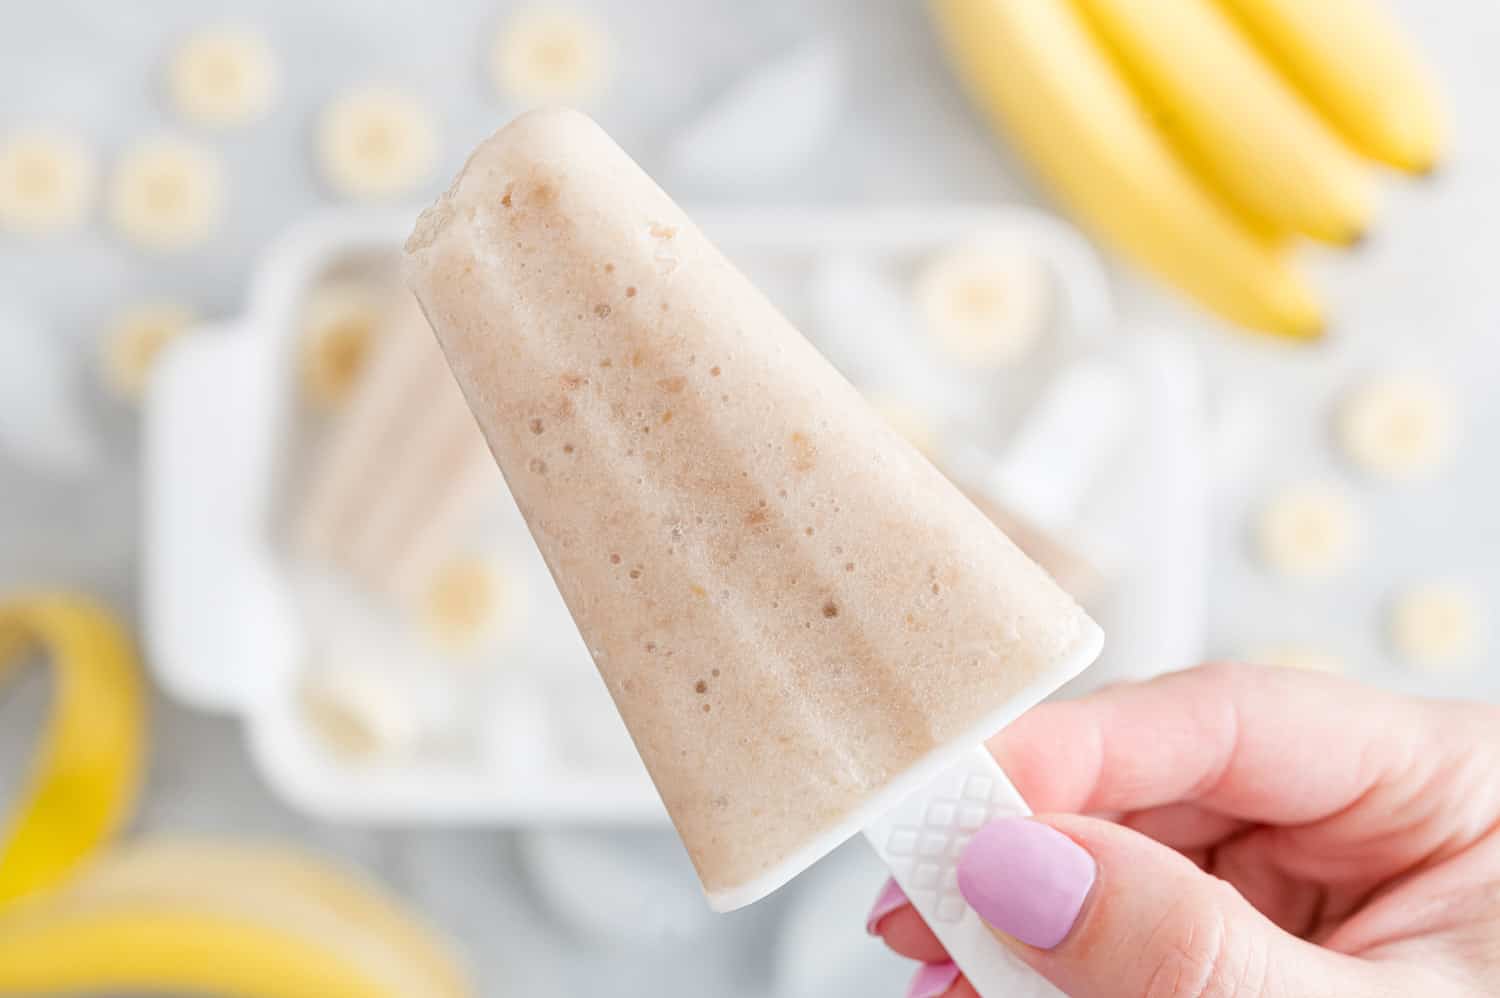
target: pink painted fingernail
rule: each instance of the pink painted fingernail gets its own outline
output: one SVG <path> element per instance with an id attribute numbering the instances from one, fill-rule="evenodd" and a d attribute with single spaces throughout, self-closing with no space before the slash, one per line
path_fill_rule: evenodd
<path id="1" fill-rule="evenodd" d="M 870 935 L 877 935 L 879 923 L 888 915 L 908 903 L 907 896 L 894 879 L 888 879 L 867 918 L 866 929 Z"/>
<path id="2" fill-rule="evenodd" d="M 907 993 L 907 998 L 941 998 L 953 985 L 959 976 L 959 969 L 952 961 L 924 965 L 913 978 Z"/>
<path id="3" fill-rule="evenodd" d="M 1091 856 L 1069 837 L 1038 821 L 1021 818 L 1004 818 L 980 828 L 958 862 L 958 888 L 973 909 L 990 925 L 1032 946 L 1049 950 L 1064 940 L 1076 921 L 1096 877 L 1096 866 Z"/>

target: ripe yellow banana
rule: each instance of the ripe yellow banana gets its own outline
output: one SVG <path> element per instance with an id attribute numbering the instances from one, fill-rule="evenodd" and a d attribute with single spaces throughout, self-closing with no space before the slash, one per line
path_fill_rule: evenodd
<path id="1" fill-rule="evenodd" d="M 128 812 L 139 783 L 143 744 L 141 683 L 127 635 L 110 613 L 86 600 L 46 593 L 0 604 L 0 680 L 6 677 L 29 644 L 42 644 L 57 674 L 51 722 L 43 736 L 36 774 L 0 855 L 0 995 L 31 996 L 124 990 L 222 995 L 228 998 L 467 998 L 473 993 L 464 972 L 437 938 L 364 881 L 283 849 L 198 842 L 139 845 L 93 858 Z"/>
<path id="2" fill-rule="evenodd" d="M 133 847 L 97 862 L 87 874 L 63 889 L 22 905 L 0 923 L 0 994 L 68 993 L 143 987 L 260 998 L 301 998 L 318 995 L 400 998 L 407 995 L 465 998 L 470 987 L 454 960 L 434 938 L 371 887 L 298 856 L 271 848 L 181 842 Z"/>
<path id="3" fill-rule="evenodd" d="M 1388 13 L 1370 0 L 1218 0 L 1245 25 L 1283 72 L 1362 154 L 1408 172 L 1425 173 L 1435 168 L 1444 152 L 1447 124 L 1432 80 Z"/>
<path id="4" fill-rule="evenodd" d="M 274 845 L 250 845 L 186 839 L 130 845 L 114 852 L 60 892 L 60 901 L 72 910 L 108 903 L 128 903 L 144 907 L 166 904 L 184 908 L 233 912 L 286 913 L 295 920 L 307 909 L 345 935 L 355 932 L 377 939 L 383 955 L 400 958 L 399 974 L 404 977 L 420 976 L 425 983 L 424 995 L 467 996 L 469 984 L 457 961 L 440 941 L 362 876 Z"/>
<path id="5" fill-rule="evenodd" d="M 134 653 L 125 631 L 107 611 L 91 602 L 54 594 L 26 595 L 0 606 L 0 651 L 15 655 L 34 642 L 49 652 L 55 675 L 52 714 L 37 754 L 35 768 L 8 841 L 0 849 L 0 906 L 59 885 L 87 857 L 108 840 L 128 816 L 137 794 L 142 772 L 144 700 Z"/>
<path id="6" fill-rule="evenodd" d="M 104 993 L 117 990 L 203 994 L 233 998 L 398 998 L 439 994 L 412 980 L 389 982 L 367 962 L 376 950 L 339 952 L 325 939 L 308 933 L 305 926 L 288 925 L 190 909 L 103 906 L 0 926 L 0 994 L 23 996 Z"/>
<path id="7" fill-rule="evenodd" d="M 1311 291 L 1270 242 L 1251 233 L 1185 166 L 1150 119 L 1076 8 L 1060 0 L 931 0 L 934 18 L 960 75 L 979 104 L 1007 131 L 1065 204 L 1095 233 L 1225 318 L 1249 327 L 1297 338 L 1315 337 L 1322 328 L 1321 310 Z"/>
<path id="8" fill-rule="evenodd" d="M 1282 77 L 1214 0 L 1075 0 L 1091 24 L 1096 28 L 1179 151 L 1215 188 L 1274 231 L 1302 233 L 1324 241 L 1343 244 L 1358 240 L 1370 222 L 1374 206 L 1373 178 L 1368 169 Z"/>

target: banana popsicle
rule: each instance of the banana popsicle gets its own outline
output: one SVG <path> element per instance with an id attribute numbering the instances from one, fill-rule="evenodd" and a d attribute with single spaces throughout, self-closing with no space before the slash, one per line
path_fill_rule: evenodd
<path id="1" fill-rule="evenodd" d="M 422 215 L 406 247 L 405 271 L 716 909 L 727 910 L 761 898 L 905 799 L 993 732 L 1093 661 L 1103 636 L 1077 604 L 886 423 L 603 131 L 578 112 L 548 109 L 524 114 L 478 148 L 450 190 Z"/>
<path id="2" fill-rule="evenodd" d="M 293 542 L 299 554 L 336 565 L 370 587 L 408 601 L 417 598 L 469 511 L 499 487 L 495 469 L 460 393 L 414 299 L 402 291 L 383 303 L 382 325 L 372 355 L 313 470 L 294 522 Z"/>

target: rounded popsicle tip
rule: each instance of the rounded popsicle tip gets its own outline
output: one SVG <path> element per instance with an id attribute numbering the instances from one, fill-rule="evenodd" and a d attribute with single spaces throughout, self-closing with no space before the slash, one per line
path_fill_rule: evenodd
<path id="1" fill-rule="evenodd" d="M 520 114 L 481 143 L 469 157 L 455 182 L 456 188 L 466 181 L 489 173 L 502 166 L 513 172 L 519 167 L 554 173 L 563 169 L 581 153 L 603 146 L 614 149 L 615 145 L 604 130 L 585 113 L 563 106 L 544 106 Z"/>
<path id="2" fill-rule="evenodd" d="M 594 133 L 602 133 L 603 129 L 586 114 L 570 107 L 558 105 L 536 107 L 519 115 L 495 133 L 490 141 L 523 138 L 527 139 L 549 135 L 564 134 L 582 130 Z"/>
<path id="3" fill-rule="evenodd" d="M 558 192 L 558 181 L 569 163 L 596 161 L 605 150 L 619 152 L 616 146 L 600 126 L 582 112 L 563 106 L 545 106 L 521 114 L 486 139 L 472 152 L 447 191 L 419 216 L 404 249 L 408 256 L 419 255 L 435 243 L 445 227 L 458 214 L 512 207 L 513 191 L 523 177 L 528 181 L 527 195 L 534 203 L 544 203 Z"/>
<path id="4" fill-rule="evenodd" d="M 459 175 L 459 181 L 502 163 L 512 167 L 524 163 L 537 167 L 560 169 L 582 150 L 603 143 L 613 148 L 614 144 L 605 131 L 586 114 L 566 106 L 543 106 L 520 114 L 481 143 L 471 155 Z"/>

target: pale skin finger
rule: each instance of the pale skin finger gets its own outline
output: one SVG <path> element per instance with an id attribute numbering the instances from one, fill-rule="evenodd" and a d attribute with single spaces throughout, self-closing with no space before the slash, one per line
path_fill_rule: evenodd
<path id="1" fill-rule="evenodd" d="M 1381 881 L 1419 867 L 1430 867 L 1463 852 L 1500 819 L 1493 747 L 1500 714 L 1492 708 L 1439 705 L 1391 696 L 1325 677 L 1277 670 L 1211 667 L 1105 692 L 1080 702 L 1042 705 L 990 743 L 1024 794 L 1040 810 L 1116 812 L 1121 822 L 1181 851 L 1201 867 L 1229 880 L 1279 926 L 1305 938 L 1348 943 L 1367 933 L 1334 933 L 1345 918 L 1362 907 Z M 937 942 L 914 915 L 895 914 L 888 923 L 899 928 L 898 951 L 930 958 Z"/>
<path id="2" fill-rule="evenodd" d="M 1335 880 L 1389 876 L 1466 848 L 1500 818 L 1500 782 L 1493 779 L 1500 714 L 1494 707 L 1430 702 L 1394 696 L 1331 677 L 1276 668 L 1213 666 L 1170 675 L 1144 684 L 1112 688 L 1085 700 L 1041 705 L 989 743 L 1000 762 L 1037 812 L 1121 812 L 1121 822 L 1177 847 L 1197 848 L 1256 826 L 1272 826 L 1275 845 L 1286 848 L 1289 874 Z"/>

